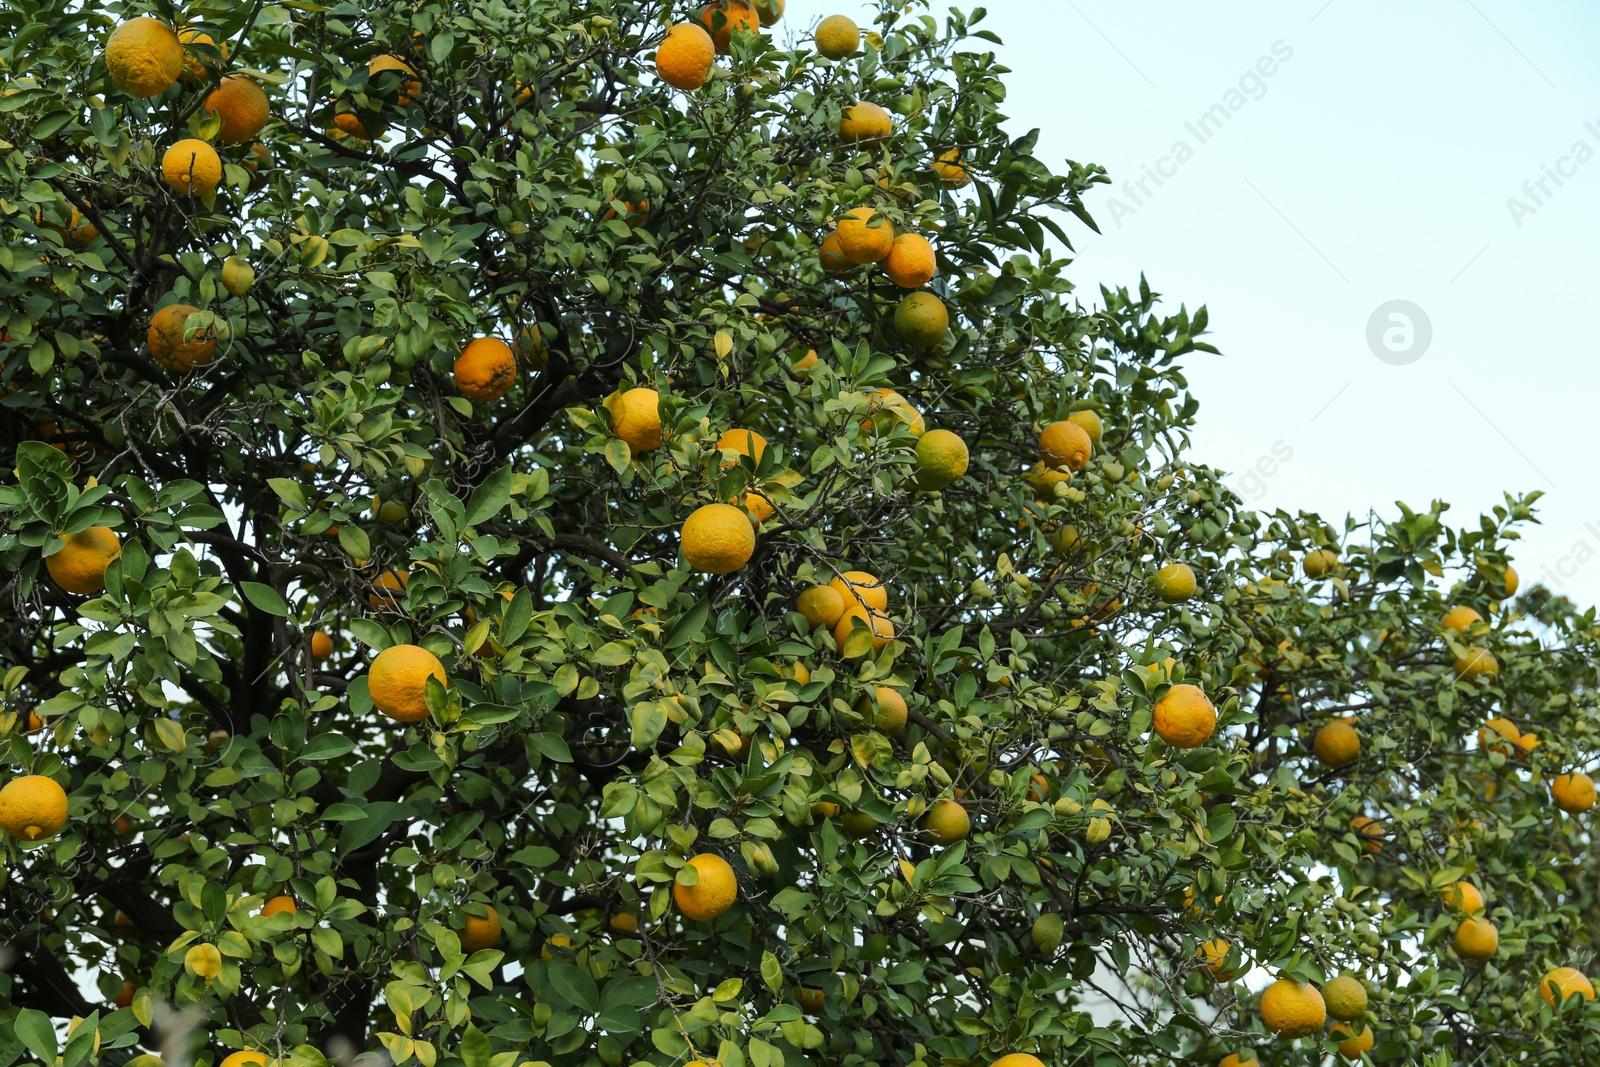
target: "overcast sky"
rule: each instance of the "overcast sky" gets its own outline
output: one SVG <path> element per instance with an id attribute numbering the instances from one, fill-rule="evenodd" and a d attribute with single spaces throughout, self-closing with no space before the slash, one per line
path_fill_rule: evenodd
<path id="1" fill-rule="evenodd" d="M 1085 300 L 1096 299 L 1099 284 L 1136 286 L 1141 271 L 1172 304 L 1207 305 L 1220 357 L 1186 357 L 1191 386 L 1201 403 L 1195 458 L 1235 473 L 1229 483 L 1255 507 L 1394 515 L 1396 499 L 1423 510 L 1436 497 L 1453 502 L 1447 520 L 1469 526 L 1506 491 L 1544 490 L 1541 517 L 1515 558 L 1524 583 L 1541 579 L 1584 605 L 1600 601 L 1600 497 L 1594 490 L 1597 328 L 1589 311 L 1600 274 L 1592 248 L 1600 231 L 1600 9 L 1585 4 L 1499 0 L 1231 0 L 1227 5 L 1127 0 L 988 0 L 986 26 L 1004 38 L 1013 132 L 1041 129 L 1038 155 L 1052 165 L 1068 158 L 1105 165 L 1115 182 L 1089 201 L 1103 235 L 1070 226 L 1080 257 L 1072 270 Z M 856 2 L 791 0 L 785 23 L 795 29 L 829 13 L 863 14 Z"/>

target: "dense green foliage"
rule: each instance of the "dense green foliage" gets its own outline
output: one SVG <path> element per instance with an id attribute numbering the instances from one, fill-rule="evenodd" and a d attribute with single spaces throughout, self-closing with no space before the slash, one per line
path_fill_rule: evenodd
<path id="1" fill-rule="evenodd" d="M 1600 749 L 1593 703 L 1597 621 L 1535 591 L 1508 600 L 1504 570 L 1531 498 L 1453 530 L 1442 506 L 1338 526 L 1311 515 L 1255 515 L 1184 450 L 1197 407 L 1175 360 L 1206 346 L 1206 311 L 1164 311 L 1146 284 L 1080 302 L 1065 258 L 1104 172 L 1070 162 L 1059 175 L 1002 128 L 1005 87 L 978 20 L 887 0 L 859 54 L 832 64 L 790 23 L 736 38 L 704 88 L 683 94 L 656 81 L 652 57 L 665 27 L 699 8 L 656 0 L 102 5 L 26 0 L 0 11 L 0 383 L 0 547 L 3 776 L 48 774 L 71 794 L 71 820 L 54 838 L 4 845 L 0 1060 L 56 1057 L 54 1018 L 89 1017 L 61 1047 L 63 1067 L 162 1051 L 208 1065 L 243 1047 L 304 1066 L 365 1050 L 420 1064 L 982 1065 L 1016 1051 L 1056 1064 L 1202 1063 L 1254 1048 L 1265 1064 L 1315 1061 L 1324 1040 L 1265 1034 L 1251 991 L 1279 973 L 1320 983 L 1346 970 L 1367 982 L 1378 1061 L 1585 1064 L 1600 1037 L 1600 1007 L 1548 1008 L 1534 989 L 1549 966 L 1588 966 L 1598 909 L 1586 816 L 1559 812 L 1547 784 Z M 831 275 L 817 256 L 834 218 L 862 203 L 934 241 L 951 332 L 935 349 L 905 345 L 891 323 L 901 292 L 875 268 Z M 237 70 L 268 86 L 267 156 L 223 145 L 224 183 L 213 197 L 179 196 L 160 176 L 166 145 L 218 132 L 201 103 L 218 76 Z M 141 101 L 111 83 L 101 51 L 111 26 L 142 13 L 205 29 L 229 50 L 198 49 L 204 77 Z M 799 591 L 854 568 L 882 578 L 897 636 L 875 655 L 848 657 L 792 608 Z M 679 526 L 693 509 L 755 487 L 775 504 L 750 563 L 722 578 L 695 573 L 679 557 Z M 450 676 L 410 727 L 374 710 L 366 672 L 376 650 L 412 642 L 437 653 Z M 868 418 L 883 388 L 967 442 L 972 468 L 942 493 L 916 491 L 916 438 L 902 421 Z M 1039 493 L 1027 479 L 1043 425 L 1084 409 L 1102 416 L 1106 434 L 1080 476 Z M 90 525 L 113 526 L 123 545 L 99 595 L 74 597 L 46 577 L 44 557 Z M 152 312 L 177 301 L 218 338 L 216 359 L 190 375 L 157 364 L 145 341 Z M 504 400 L 473 403 L 453 386 L 452 361 L 479 334 L 515 342 L 521 375 Z M 683 918 L 670 893 L 686 858 L 707 851 L 734 864 L 740 901 L 709 923 Z M 1179 681 L 1199 685 L 1221 714 L 1209 743 L 1179 751 L 1150 733 L 1154 700 Z M 1449 946 L 1461 917 L 1437 893 L 1461 878 L 1483 889 L 1501 946 L 1485 964 L 1463 964 Z M 666 444 L 637 456 L 614 433 L 606 398 L 639 385 L 659 389 Z M 859 98 L 895 114 L 883 144 L 843 145 L 839 115 Z M 927 805 L 954 796 L 972 815 L 971 838 L 944 848 L 919 826 Z M 1335 770 L 1309 752 L 1317 729 L 1352 715 L 1362 753 Z M 898 737 L 878 732 L 859 703 L 880 685 L 905 694 L 912 722 Z M 1219 936 L 1252 968 L 1228 983 L 1204 975 L 1196 947 Z M 498 946 L 466 952 L 455 932 L 490 904 L 505 923 Z M 1149 585 L 1169 559 L 1194 568 L 1198 592 L 1170 606 Z M 765 435 L 765 455 L 736 463 L 714 443 L 734 426 Z M 1458 679 L 1455 663 L 1476 645 L 1497 656 L 1499 675 Z M 1491 715 L 1540 740 L 1533 749 L 1478 739 Z M 396 73 L 367 74 L 382 54 L 404 57 L 422 85 L 413 101 Z M 222 286 L 222 263 L 237 254 L 256 270 L 243 296 Z M 223 967 L 210 979 L 184 961 L 195 944 L 217 944 Z M 1301 561 L 1319 546 L 1338 550 L 1331 574 L 1307 578 Z M 942 182 L 931 167 L 954 148 L 971 183 Z M 385 134 L 371 143 L 332 128 L 338 110 Z M 1461 633 L 1438 621 L 1456 603 L 1486 619 Z M 1350 827 L 1359 815 L 1384 824 L 1376 851 Z M 389 571 L 410 574 L 399 598 L 373 592 Z M 258 915 L 279 894 L 298 912 Z"/>

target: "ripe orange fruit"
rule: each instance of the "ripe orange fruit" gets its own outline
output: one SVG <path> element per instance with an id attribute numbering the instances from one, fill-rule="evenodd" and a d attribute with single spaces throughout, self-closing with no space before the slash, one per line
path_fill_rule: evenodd
<path id="1" fill-rule="evenodd" d="M 722 433 L 715 444 L 716 449 L 725 451 L 730 450 L 742 456 L 750 456 L 759 465 L 767 444 L 766 439 L 760 434 L 752 430 L 737 428 L 731 428 Z M 722 465 L 724 469 L 732 466 L 732 462 L 724 461 Z"/>
<path id="2" fill-rule="evenodd" d="M 1553 780 L 1551 786 L 1552 797 L 1563 811 L 1574 814 L 1586 811 L 1594 806 L 1596 799 L 1596 790 L 1595 783 L 1589 775 L 1581 772 L 1561 774 Z"/>
<path id="3" fill-rule="evenodd" d="M 814 348 L 809 350 L 806 354 L 790 366 L 790 373 L 799 378 L 807 378 L 818 361 L 818 354 Z"/>
<path id="4" fill-rule="evenodd" d="M 13 837 L 25 841 L 36 841 L 53 836 L 65 825 L 68 815 L 68 798 L 62 787 L 51 778 L 41 775 L 24 775 L 11 779 L 0 791 L 0 827 Z"/>
<path id="5" fill-rule="evenodd" d="M 819 23 L 815 32 L 815 41 L 818 52 L 829 59 L 841 60 L 855 53 L 860 45 L 860 32 L 855 22 L 844 15 L 833 15 L 825 18 Z"/>
<path id="6" fill-rule="evenodd" d="M 610 918 L 609 927 L 625 933 L 636 933 L 639 928 L 639 922 L 637 916 L 630 912 L 620 912 Z"/>
<path id="7" fill-rule="evenodd" d="M 1473 624 L 1483 621 L 1481 615 L 1475 610 L 1462 604 L 1448 610 L 1441 618 L 1441 625 L 1446 629 L 1457 631 L 1465 631 Z"/>
<path id="8" fill-rule="evenodd" d="M 1575 968 L 1562 966 L 1549 970 L 1541 980 L 1539 986 L 1539 993 L 1553 1008 L 1559 1001 L 1564 1003 L 1567 998 L 1575 994 L 1583 996 L 1585 1000 L 1595 1000 L 1595 992 L 1589 979 Z"/>
<path id="9" fill-rule="evenodd" d="M 880 651 L 895 635 L 894 625 L 886 616 L 857 603 L 849 603 L 833 631 L 836 644 L 847 659 L 856 657 L 844 653 L 847 640 L 858 619 L 862 628 L 869 629 L 872 635 L 871 648 L 873 652 Z M 864 654 L 864 650 L 855 655 Z"/>
<path id="10" fill-rule="evenodd" d="M 968 470 L 970 458 L 966 442 L 958 435 L 946 429 L 935 429 L 924 434 L 918 439 L 916 451 L 918 463 L 915 476 L 915 484 L 920 489 L 930 491 L 942 490 L 963 477 Z"/>
<path id="11" fill-rule="evenodd" d="M 845 602 L 839 591 L 827 585 L 816 585 L 808 588 L 799 595 L 796 602 L 796 610 L 804 616 L 813 629 L 820 628 L 831 628 L 837 623 L 845 608 Z"/>
<path id="12" fill-rule="evenodd" d="M 858 101 L 843 110 L 840 122 L 840 136 L 846 143 L 868 145 L 887 139 L 892 131 L 892 120 L 888 112 L 877 104 L 866 101 Z"/>
<path id="13" fill-rule="evenodd" d="M 888 217 L 870 207 L 860 206 L 849 211 L 840 219 L 836 232 L 841 251 L 846 260 L 857 265 L 883 261 L 889 256 L 895 242 L 894 229 Z"/>
<path id="14" fill-rule="evenodd" d="M 1484 899 L 1481 892 L 1471 883 L 1464 881 L 1458 881 L 1452 886 L 1448 886 L 1440 890 L 1441 897 L 1448 906 L 1462 911 L 1470 915 L 1481 913 L 1484 908 Z"/>
<path id="15" fill-rule="evenodd" d="M 281 913 L 296 914 L 298 910 L 297 905 L 293 897 L 286 895 L 277 895 L 266 901 L 260 910 L 259 915 L 264 917 Z"/>
<path id="16" fill-rule="evenodd" d="M 517 370 L 515 355 L 507 343 L 495 337 L 477 337 L 467 343 L 453 365 L 453 375 L 457 389 L 470 399 L 482 402 L 492 402 L 504 396 L 515 382 Z"/>
<path id="17" fill-rule="evenodd" d="M 1355 817 L 1351 821 L 1350 826 L 1357 836 L 1363 840 L 1365 847 L 1369 852 L 1376 853 L 1381 852 L 1385 833 L 1385 826 L 1376 819 L 1364 815 Z"/>
<path id="18" fill-rule="evenodd" d="M 125 980 L 120 991 L 118 993 L 113 1002 L 117 1008 L 130 1007 L 135 995 L 136 989 L 132 982 Z"/>
<path id="19" fill-rule="evenodd" d="M 171 27 L 156 18 L 142 16 L 119 24 L 108 37 L 105 49 L 105 59 L 108 72 L 115 83 L 131 96 L 146 98 L 160 94 L 174 85 L 183 69 L 185 57 L 182 45 Z"/>
<path id="20" fill-rule="evenodd" d="M 1252 1053 L 1247 1051 L 1243 1053 L 1231 1053 L 1224 1057 L 1218 1062 L 1217 1067 L 1259 1067 L 1259 1062 Z"/>
<path id="21" fill-rule="evenodd" d="M 1492 679 L 1498 675 L 1499 669 L 1498 661 L 1491 652 L 1481 647 L 1474 646 L 1468 649 L 1464 656 L 1456 659 L 1453 664 L 1454 676 L 1457 681 L 1475 682 L 1482 678 Z"/>
<path id="22" fill-rule="evenodd" d="M 215 150 L 205 142 L 191 137 L 176 142 L 164 152 L 161 165 L 164 179 L 173 190 L 182 195 L 206 196 L 214 192 L 222 177 L 222 163 Z"/>
<path id="23" fill-rule="evenodd" d="M 935 348 L 942 342 L 949 324 L 949 313 L 943 301 L 933 294 L 926 291 L 917 291 L 905 295 L 896 307 L 894 323 L 896 333 L 902 341 L 914 348 Z"/>
<path id="24" fill-rule="evenodd" d="M 232 1053 L 223 1059 L 217 1067 L 264 1067 L 270 1061 L 263 1053 L 249 1050 Z"/>
<path id="25" fill-rule="evenodd" d="M 927 239 L 918 234 L 906 233 L 894 238 L 890 252 L 883 262 L 886 273 L 894 284 L 902 288 L 917 289 L 931 281 L 936 273 L 936 255 L 932 245 Z"/>
<path id="26" fill-rule="evenodd" d="M 883 686 L 876 686 L 872 698 L 864 694 L 856 704 L 855 711 L 885 735 L 895 736 L 904 730 L 908 717 L 908 705 L 904 698 L 897 690 Z"/>
<path id="27" fill-rule="evenodd" d="M 395 88 L 396 101 L 401 107 L 416 103 L 423 88 L 412 67 L 401 59 L 391 55 L 379 55 L 369 62 L 369 81 L 376 81 L 379 74 L 385 71 L 397 71 L 404 75 Z"/>
<path id="28" fill-rule="evenodd" d="M 712 36 L 717 54 L 729 53 L 732 35 L 738 31 L 759 32 L 761 23 L 759 14 L 748 0 L 715 0 L 702 10 L 701 21 Z"/>
<path id="29" fill-rule="evenodd" d="M 942 845 L 950 845 L 965 839 L 970 833 L 970 818 L 965 808 L 955 800 L 939 800 L 928 807 L 923 820 L 923 827 L 931 833 L 936 841 Z"/>
<path id="30" fill-rule="evenodd" d="M 1497 927 L 1492 923 L 1480 918 L 1470 917 L 1461 922 L 1454 935 L 1453 942 L 1457 954 L 1466 959 L 1475 960 L 1487 959 L 1496 953 L 1499 939 Z"/>
<path id="31" fill-rule="evenodd" d="M 1293 1038 L 1307 1036 L 1320 1030 L 1326 1020 L 1326 1010 L 1321 994 L 1313 985 L 1300 983 L 1288 978 L 1280 978 L 1263 993 L 1260 1004 L 1262 1020 L 1268 1029 L 1281 1036 Z"/>
<path id="32" fill-rule="evenodd" d="M 369 693 L 373 703 L 382 713 L 402 723 L 417 722 L 429 716 L 425 696 L 427 678 L 431 676 L 447 685 L 448 679 L 442 663 L 434 654 L 417 645 L 401 644 L 382 650 L 369 667 L 368 681 Z"/>
<path id="33" fill-rule="evenodd" d="M 184 304 L 171 304 L 160 309 L 153 315 L 147 331 L 146 341 L 152 356 L 156 361 L 171 370 L 182 373 L 207 365 L 214 355 L 216 344 L 214 334 L 208 329 L 195 334 L 193 338 L 185 340 L 186 320 L 200 309 Z"/>
<path id="34" fill-rule="evenodd" d="M 1359 1032 L 1352 1028 L 1357 1024 L 1342 1022 L 1330 1027 L 1330 1036 L 1343 1039 L 1338 1041 L 1337 1048 L 1340 1056 L 1351 1061 L 1359 1060 L 1363 1054 L 1370 1051 L 1374 1044 L 1374 1033 L 1370 1026 L 1360 1026 Z"/>
<path id="35" fill-rule="evenodd" d="M 184 47 L 184 57 L 183 66 L 178 78 L 185 83 L 196 83 L 204 81 L 209 76 L 205 60 L 199 50 L 190 46 L 201 45 L 217 49 L 217 58 L 223 60 L 227 58 L 228 50 L 226 41 L 219 47 L 210 34 L 202 30 L 190 27 L 178 31 L 178 40 Z"/>
<path id="36" fill-rule="evenodd" d="M 873 435 L 890 431 L 896 422 L 904 424 L 915 437 L 924 436 L 926 425 L 923 416 L 909 401 L 895 390 L 887 389 L 875 389 L 866 394 L 871 404 L 868 417 L 862 422 L 862 430 Z"/>
<path id="37" fill-rule="evenodd" d="M 889 595 L 886 586 L 876 577 L 868 572 L 853 570 L 844 572 L 830 581 L 828 586 L 841 598 L 841 611 L 860 605 L 878 612 L 888 611 Z"/>
<path id="38" fill-rule="evenodd" d="M 1032 1055 L 1024 1053 L 1013 1053 L 1002 1057 L 992 1063 L 989 1067 L 1045 1067 L 1042 1061 Z"/>
<path id="39" fill-rule="evenodd" d="M 744 566 L 754 552 L 756 539 L 748 513 L 728 504 L 716 503 L 702 506 L 692 513 L 682 526 L 680 537 L 681 549 L 685 559 L 693 569 L 709 574 L 727 574 Z"/>
<path id="40" fill-rule="evenodd" d="M 335 131 L 339 134 L 363 140 L 371 140 L 382 135 L 385 128 L 380 122 L 370 132 L 360 117 L 345 105 L 340 105 L 346 109 L 337 112 L 333 119 L 333 128 L 330 135 Z"/>
<path id="41" fill-rule="evenodd" d="M 1169 604 L 1181 603 L 1193 596 L 1196 586 L 1196 580 L 1192 568 L 1182 563 L 1172 562 L 1166 564 L 1157 571 L 1152 584 L 1155 592 L 1160 599 Z"/>
<path id="42" fill-rule="evenodd" d="M 319 630 L 313 633 L 311 640 L 311 653 L 314 658 L 320 660 L 328 658 L 333 652 L 333 641 L 327 633 Z"/>
<path id="43" fill-rule="evenodd" d="M 1093 451 L 1093 445 L 1087 432 L 1077 424 L 1066 420 L 1058 420 L 1047 425 L 1039 436 L 1038 445 L 1042 461 L 1047 467 L 1058 468 L 1065 467 L 1074 472 L 1080 471 L 1087 463 Z"/>
<path id="44" fill-rule="evenodd" d="M 1171 687 L 1156 702 L 1153 714 L 1153 729 L 1161 739 L 1177 748 L 1188 749 L 1201 745 L 1211 737 L 1217 723 L 1217 713 L 1212 703 L 1199 688 L 1191 684 L 1183 683 Z"/>
<path id="45" fill-rule="evenodd" d="M 66 591 L 79 595 L 92 595 L 104 589 L 104 575 L 111 562 L 119 556 L 121 550 L 119 538 L 109 527 L 93 526 L 82 531 L 59 538 L 63 543 L 61 548 L 45 560 L 46 569 L 52 581 Z"/>
<path id="46" fill-rule="evenodd" d="M 219 85 L 207 95 L 202 108 L 209 113 L 215 113 L 221 118 L 221 126 L 217 134 L 218 142 L 225 145 L 253 143 L 271 116 L 268 97 L 261 86 L 252 79 L 243 75 L 233 75 L 222 79 Z"/>
<path id="47" fill-rule="evenodd" d="M 831 273 L 843 273 L 857 266 L 844 255 L 837 229 L 825 236 L 819 247 L 819 260 L 824 269 Z"/>
<path id="48" fill-rule="evenodd" d="M 1202 943 L 1196 952 L 1202 962 L 1203 967 L 1213 979 L 1224 982 L 1232 980 L 1240 972 L 1240 968 L 1228 969 L 1227 960 L 1231 946 L 1225 939 L 1213 938 Z"/>
<path id="49" fill-rule="evenodd" d="M 959 149 L 951 148 L 939 155 L 930 168 L 945 188 L 960 188 L 970 183 L 971 179 L 970 173 L 962 161 Z"/>
<path id="50" fill-rule="evenodd" d="M 373 581 L 373 592 L 367 597 L 373 607 L 382 610 L 398 610 L 409 581 L 409 571 L 388 570 L 382 573 Z"/>
<path id="51" fill-rule="evenodd" d="M 654 389 L 632 388 L 624 392 L 611 394 L 605 404 L 612 417 L 612 428 L 617 437 L 626 442 L 635 456 L 659 447 L 664 442 L 659 405 L 659 393 Z"/>
<path id="52" fill-rule="evenodd" d="M 246 155 L 240 162 L 242 167 L 251 173 L 256 173 L 260 167 L 271 162 L 271 153 L 264 144 L 257 142 L 251 146 Z"/>
<path id="53" fill-rule="evenodd" d="M 1341 767 L 1356 758 L 1360 749 L 1359 733 L 1349 721 L 1340 719 L 1323 726 L 1316 734 L 1313 745 L 1313 750 L 1318 759 L 1331 768 Z"/>
<path id="54" fill-rule="evenodd" d="M 699 880 L 693 885 L 687 886 L 675 881 L 672 888 L 673 898 L 679 909 L 686 917 L 700 921 L 710 921 L 729 909 L 737 898 L 737 879 L 731 866 L 719 856 L 707 852 L 690 857 L 686 864 L 695 870 Z"/>
<path id="55" fill-rule="evenodd" d="M 1304 559 L 1302 564 L 1305 575 L 1313 579 L 1319 579 L 1333 572 L 1338 566 L 1337 554 L 1330 548 L 1318 548 L 1308 553 Z"/>
<path id="56" fill-rule="evenodd" d="M 705 83 L 713 66 L 716 49 L 713 39 L 702 26 L 692 23 L 681 23 L 671 27 L 656 54 L 656 66 L 658 77 L 669 85 L 684 91 L 694 91 Z"/>
<path id="57" fill-rule="evenodd" d="M 457 931 L 462 950 L 468 954 L 493 947 L 499 942 L 502 932 L 502 923 L 495 906 L 488 904 L 473 905 L 482 908 L 485 914 L 480 916 L 467 912 L 462 916 L 463 924 Z"/>

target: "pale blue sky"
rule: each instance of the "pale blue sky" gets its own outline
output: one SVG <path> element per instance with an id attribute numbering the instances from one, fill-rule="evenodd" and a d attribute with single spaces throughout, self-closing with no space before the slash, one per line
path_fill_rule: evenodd
<path id="1" fill-rule="evenodd" d="M 1600 155 L 1600 122 L 1600 10 L 1581 3 L 1513 3 L 1508 0 L 1231 0 L 1227 5 L 1117 0 L 989 0 L 986 26 L 1004 38 L 1013 130 L 1042 129 L 1038 154 L 1053 165 L 1068 157 L 1105 165 L 1116 183 L 1089 201 L 1104 235 L 1070 224 L 1080 256 L 1072 271 L 1087 301 L 1101 283 L 1135 285 L 1141 270 L 1172 303 L 1207 304 L 1221 358 L 1192 356 L 1185 362 L 1201 409 L 1195 457 L 1238 474 L 1230 482 L 1253 506 L 1315 509 L 1327 517 L 1447 498 L 1455 525 L 1471 524 L 1507 490 L 1544 489 L 1543 520 L 1515 556 L 1525 583 L 1540 578 L 1584 604 L 1600 601 L 1600 495 L 1592 491 L 1598 336 L 1588 312 L 1600 275 L 1591 247 L 1600 228 Z M 1369 320 L 1380 305 L 1399 298 L 1420 306 L 1432 324 L 1432 342 L 1419 359 L 1398 366 L 1378 360 L 1366 341 Z M 865 14 L 853 1 L 790 0 L 785 28 L 795 31 L 827 13 Z M 1203 144 L 1186 126 L 1219 102 L 1237 107 Z M 1244 104 L 1228 93 L 1276 47 L 1271 76 L 1245 82 Z M 1533 200 L 1522 189 L 1548 166 L 1568 173 Z M 1170 175 L 1146 197 L 1131 185 L 1159 162 Z M 1193 158 L 1161 162 L 1182 139 Z M 1507 202 L 1514 196 L 1533 210 L 1515 220 Z M 1269 478 L 1246 477 L 1264 456 Z"/>

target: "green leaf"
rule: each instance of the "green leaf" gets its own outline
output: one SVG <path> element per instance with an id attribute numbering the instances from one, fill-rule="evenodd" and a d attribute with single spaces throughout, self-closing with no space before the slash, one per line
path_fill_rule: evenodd
<path id="1" fill-rule="evenodd" d="M 300 760 L 322 760 L 335 758 L 346 754 L 354 750 L 355 742 L 342 734 L 326 733 L 311 739 L 299 755 Z"/>
<path id="2" fill-rule="evenodd" d="M 599 993 L 594 979 L 587 973 L 570 964 L 559 962 L 549 965 L 547 976 L 552 989 L 556 994 L 573 1006 L 588 1014 L 593 1014 L 599 1009 Z"/>
<path id="3" fill-rule="evenodd" d="M 359 527 L 346 523 L 340 527 L 338 538 L 341 546 L 354 560 L 366 560 L 371 558 L 371 545 L 367 534 Z"/>
<path id="4" fill-rule="evenodd" d="M 466 1067 L 491 1067 L 492 1048 L 488 1037 L 474 1025 L 469 1023 L 462 1037 L 460 1049 L 461 1057 Z"/>
<path id="5" fill-rule="evenodd" d="M 26 1048 L 46 1065 L 55 1062 L 57 1047 L 56 1033 L 49 1017 L 37 1010 L 25 1008 L 20 1010 L 12 1023 L 13 1029 Z"/>
<path id="6" fill-rule="evenodd" d="M 246 600 L 258 609 L 271 615 L 285 618 L 289 616 L 289 607 L 281 595 L 270 586 L 261 583 L 245 581 L 238 584 Z"/>
<path id="7" fill-rule="evenodd" d="M 508 465 L 492 473 L 473 493 L 466 509 L 466 525 L 475 526 L 495 516 L 509 503 L 512 483 L 512 471 Z"/>

